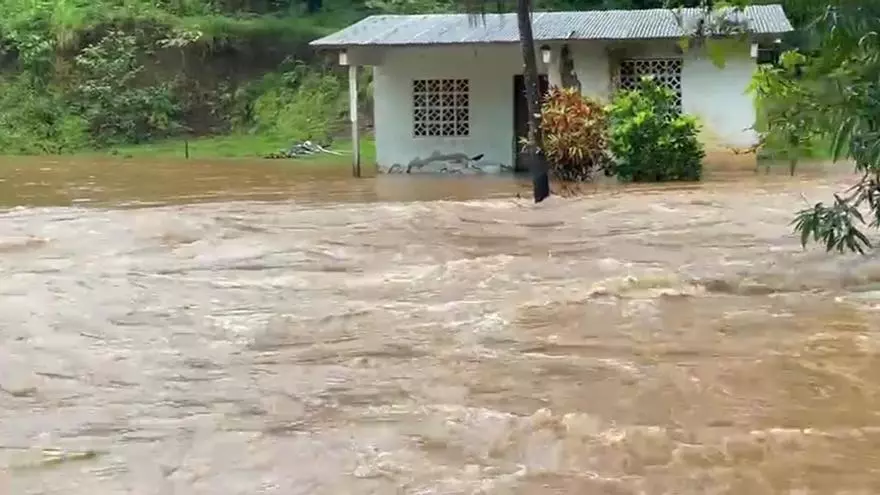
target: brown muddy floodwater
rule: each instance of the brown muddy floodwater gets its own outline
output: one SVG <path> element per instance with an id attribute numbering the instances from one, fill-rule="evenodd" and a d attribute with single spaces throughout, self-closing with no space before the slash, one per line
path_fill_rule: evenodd
<path id="1" fill-rule="evenodd" d="M 880 266 L 877 257 L 837 256 L 800 248 L 788 227 L 793 211 L 850 183 L 848 175 L 717 178 L 697 187 L 599 188 L 582 198 L 554 198 L 538 206 L 515 196 L 527 188 L 511 180 L 385 178 L 357 180 L 273 163 L 79 163 L 6 161 L 0 172 L 0 494 L 306 494 L 877 494 L 880 490 Z"/>

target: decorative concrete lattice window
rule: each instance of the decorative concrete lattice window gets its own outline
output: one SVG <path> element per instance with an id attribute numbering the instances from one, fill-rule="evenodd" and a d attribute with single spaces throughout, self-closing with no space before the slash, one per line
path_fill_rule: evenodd
<path id="1" fill-rule="evenodd" d="M 675 106 L 680 112 L 682 108 L 682 59 L 630 59 L 621 61 L 618 76 L 618 88 L 624 90 L 631 90 L 637 88 L 639 82 L 643 76 L 653 76 L 658 83 L 673 91 L 675 95 Z"/>
<path id="2" fill-rule="evenodd" d="M 465 79 L 421 79 L 413 81 L 413 134 L 417 137 L 458 137 L 469 136 L 469 81 Z"/>

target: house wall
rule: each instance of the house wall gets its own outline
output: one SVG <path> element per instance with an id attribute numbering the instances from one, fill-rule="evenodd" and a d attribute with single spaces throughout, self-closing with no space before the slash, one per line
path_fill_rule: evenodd
<path id="1" fill-rule="evenodd" d="M 609 100 L 611 93 L 611 66 L 606 44 L 599 42 L 579 42 L 568 44 L 570 57 L 574 67 L 574 73 L 581 88 L 581 93 L 604 102 Z M 548 78 L 551 86 L 562 86 L 561 72 L 562 68 L 561 45 L 552 45 L 553 54 L 548 69 Z"/>
<path id="2" fill-rule="evenodd" d="M 748 148 L 757 141 L 757 134 L 749 128 L 754 124 L 756 115 L 753 100 L 746 92 L 752 76 L 757 68 L 757 62 L 749 56 L 749 44 L 743 43 L 726 56 L 724 68 L 716 67 L 703 49 L 692 49 L 680 55 L 675 41 L 656 40 L 649 42 L 569 42 L 569 48 L 582 93 L 605 102 L 609 101 L 613 91 L 613 78 L 616 61 L 625 58 L 679 57 L 683 58 L 682 75 L 682 105 L 684 111 L 698 117 L 703 127 L 701 138 L 710 154 L 721 152 L 730 153 L 730 148 Z M 559 45 L 555 45 L 553 61 L 550 70 L 551 84 L 559 84 Z"/>
<path id="3" fill-rule="evenodd" d="M 706 147 L 708 153 L 729 152 L 731 148 L 738 149 L 750 147 L 757 142 L 758 134 L 750 128 L 755 124 L 756 112 L 753 98 L 747 91 L 753 75 L 757 69 L 757 61 L 751 58 L 748 44 L 743 43 L 736 51 L 726 55 L 724 68 L 716 67 L 703 50 L 693 50 L 688 52 L 685 57 L 682 74 L 682 94 L 684 111 L 698 117 L 703 127 L 701 138 Z"/>
<path id="4" fill-rule="evenodd" d="M 624 58 L 676 57 L 680 56 L 675 50 L 674 42 L 655 41 L 651 43 L 634 42 L 577 41 L 568 43 L 569 49 L 574 66 L 574 71 L 581 86 L 581 93 L 605 103 L 610 102 L 614 89 L 613 83 L 614 71 L 617 59 Z M 562 80 L 557 71 L 560 67 L 560 51 L 561 45 L 554 43 L 550 77 L 551 84 L 559 85 Z"/>
<path id="5" fill-rule="evenodd" d="M 405 169 L 416 160 L 426 158 L 433 154 L 463 153 L 469 156 L 484 155 L 476 164 L 486 171 L 499 171 L 513 166 L 514 139 L 513 76 L 522 73 L 522 55 L 517 44 L 442 47 L 403 47 L 386 49 L 382 55 L 380 65 L 374 66 L 374 85 L 375 133 L 379 170 L 384 171 Z M 412 80 L 434 78 L 465 78 L 469 80 L 470 92 L 470 135 L 466 137 L 414 137 L 413 130 Z M 463 163 L 451 164 L 444 160 L 425 168 L 429 171 L 441 167 L 458 169 Z"/>
<path id="6" fill-rule="evenodd" d="M 359 53 L 357 57 L 374 62 L 374 101 L 377 160 L 380 171 L 399 171 L 432 155 L 462 153 L 470 157 L 484 155 L 476 164 L 485 171 L 496 172 L 512 168 L 514 159 L 514 139 L 513 76 L 522 73 L 521 53 L 517 44 L 441 47 L 407 47 L 389 48 L 373 53 Z M 617 60 L 622 58 L 683 56 L 682 81 L 683 110 L 699 117 L 703 127 L 702 138 L 711 160 L 717 161 L 719 155 L 733 155 L 731 148 L 747 148 L 757 141 L 756 133 L 749 129 L 755 122 L 754 103 L 746 91 L 757 62 L 750 58 L 748 45 L 744 43 L 741 50 L 728 55 L 724 69 L 716 67 L 704 52 L 695 49 L 679 55 L 674 41 L 607 43 L 601 42 L 570 42 L 569 46 L 576 74 L 583 94 L 608 102 L 613 92 L 612 80 Z M 470 85 L 470 135 L 466 137 L 415 137 L 413 131 L 412 80 L 433 78 L 467 78 Z M 551 84 L 560 84 L 559 61 L 559 45 L 553 45 L 554 52 L 550 66 L 545 68 L 538 53 L 539 70 L 548 73 Z M 470 165 L 441 160 L 421 170 L 429 171 L 470 169 Z"/>

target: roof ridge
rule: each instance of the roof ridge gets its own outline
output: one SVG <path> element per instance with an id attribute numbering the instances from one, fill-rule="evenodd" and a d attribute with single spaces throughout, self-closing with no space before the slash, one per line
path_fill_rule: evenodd
<path id="1" fill-rule="evenodd" d="M 688 11 L 692 11 L 703 10 L 699 7 L 671 7 L 667 8 L 631 9 L 598 9 L 576 10 L 538 10 L 532 11 L 532 14 L 579 14 L 602 13 L 623 13 L 627 14 L 642 13 Z M 481 13 L 456 12 L 440 13 L 389 14 L 371 14 L 363 19 L 378 18 L 402 18 L 425 17 L 444 17 L 467 16 L 515 16 L 516 12 L 490 12 Z M 785 7 L 780 3 L 769 3 L 767 4 L 748 5 L 742 8 L 745 10 L 757 9 L 759 10 L 778 7 Z M 729 9 L 736 8 L 736 6 L 725 6 L 720 9 Z"/>

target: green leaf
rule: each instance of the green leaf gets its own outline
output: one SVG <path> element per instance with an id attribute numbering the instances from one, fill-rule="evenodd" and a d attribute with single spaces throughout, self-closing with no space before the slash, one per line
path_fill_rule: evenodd
<path id="1" fill-rule="evenodd" d="M 809 239 L 811 233 L 811 229 L 807 228 L 806 219 L 801 219 L 798 224 L 795 228 L 796 230 L 800 230 L 801 235 L 800 240 L 802 247 L 805 248 Z"/>
<path id="2" fill-rule="evenodd" d="M 872 248 L 873 246 L 869 239 L 860 231 L 858 229 L 854 229 L 853 234 L 858 240 L 861 244 L 869 248 Z"/>

